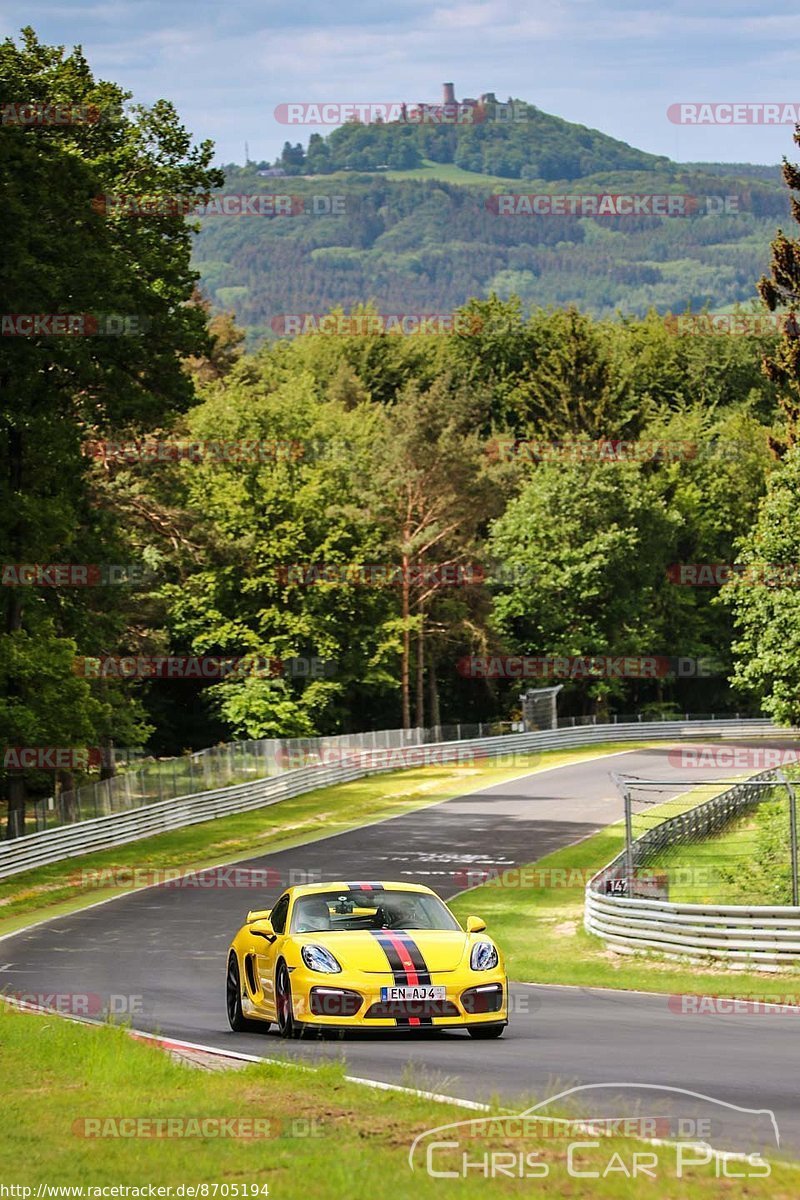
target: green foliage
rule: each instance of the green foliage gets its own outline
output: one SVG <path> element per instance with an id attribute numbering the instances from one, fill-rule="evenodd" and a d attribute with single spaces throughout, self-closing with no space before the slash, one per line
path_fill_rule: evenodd
<path id="1" fill-rule="evenodd" d="M 800 555 L 800 523 L 797 518 L 800 507 L 800 446 L 794 446 L 773 474 L 753 528 L 741 541 L 738 559 L 750 572 L 726 586 L 723 593 L 732 610 L 738 635 L 734 648 L 736 659 L 735 685 L 743 692 L 754 694 L 761 700 L 764 710 L 781 722 L 795 724 L 800 718 Z"/>
<path id="2" fill-rule="evenodd" d="M 768 905 L 789 905 L 792 901 L 792 880 L 788 800 L 784 797 L 762 801 L 748 819 L 754 826 L 748 856 L 742 856 L 734 867 L 718 866 L 720 876 L 744 902 Z"/>
<path id="3" fill-rule="evenodd" d="M 282 183 L 279 190 L 303 197 L 310 210 L 319 195 L 344 197 L 345 212 L 336 216 L 295 215 L 251 219 L 209 217 L 202 222 L 195 246 L 195 263 L 217 308 L 236 307 L 237 320 L 247 330 L 250 346 L 275 335 L 271 319 L 283 313 L 320 313 L 342 304 L 346 310 L 371 298 L 380 312 L 450 312 L 472 297 L 521 295 L 526 309 L 574 306 L 595 316 L 612 317 L 618 312 L 644 317 L 650 308 L 662 314 L 751 303 L 775 224 L 787 217 L 786 191 L 773 182 L 691 173 L 673 164 L 649 171 L 607 171 L 558 184 L 539 181 L 505 184 L 497 177 L 468 176 L 446 163 L 438 166 L 439 177 L 337 174 Z M 492 195 L 496 192 L 675 193 L 700 197 L 697 213 L 684 217 L 500 216 L 492 207 Z M 274 192 L 277 185 L 240 168 L 230 168 L 226 185 L 237 192 Z M 739 215 L 705 213 L 705 196 L 736 196 Z"/>
<path id="4" fill-rule="evenodd" d="M 777 343 L 772 336 L 678 336 L 662 314 L 749 296 L 768 226 L 787 203 L 770 178 L 746 170 L 737 182 L 703 166 L 692 172 L 537 112 L 526 127 L 486 123 L 470 129 L 350 126 L 283 151 L 287 170 L 328 173 L 325 191 L 347 197 L 344 216 L 207 220 L 194 243 L 211 295 L 203 298 L 191 267 L 192 227 L 179 215 L 105 216 L 89 200 L 105 192 L 202 193 L 222 184 L 206 142 L 196 147 L 165 101 L 96 124 L 2 129 L 0 191 L 15 231 L 0 269 L 6 312 L 120 311 L 148 318 L 147 337 L 1 339 L 0 550 L 5 562 L 135 562 L 149 564 L 155 579 L 137 588 L 2 589 L 0 736 L 7 742 L 150 745 L 165 753 L 227 737 L 266 737 L 509 718 L 518 707 L 520 685 L 463 678 L 456 664 L 471 653 L 707 656 L 729 666 L 733 618 L 741 628 L 736 681 L 778 716 L 800 716 L 800 623 L 791 589 L 738 590 L 732 612 L 709 589 L 677 587 L 666 572 L 673 562 L 730 562 L 741 538 L 744 555 L 800 563 L 796 524 L 800 463 L 793 454 L 772 471 L 785 380 L 760 368 Z M 486 201 L 503 174 L 559 190 L 579 176 L 582 190 L 740 194 L 744 216 L 667 219 L 499 218 Z M 76 655 L 168 653 L 334 662 L 326 675 L 241 674 L 212 685 L 86 682 L 71 669 Z M 81 53 L 41 46 L 31 32 L 0 47 L 0 83 L 8 100 L 39 97 L 120 108 L 129 97 L 113 84 L 95 81 Z M 562 711 L 723 711 L 734 704 L 723 673 L 711 680 L 597 680 L 564 689 Z M 339 314 L 460 312 L 459 328 L 448 334 L 322 333 L 280 339 L 278 314 L 331 310 Z M 499 441 L 551 444 L 616 439 L 694 446 L 684 456 L 613 462 L 489 452 Z M 251 446 L 240 456 L 129 462 L 86 458 L 85 440 L 142 438 Z M 290 571 L 294 564 L 405 565 L 405 583 L 304 582 Z M 445 565 L 488 568 L 490 582 L 445 588 L 408 571 Z M 481 172 L 486 188 L 409 175 L 433 162 L 444 173 Z M 255 189 L 251 167 L 228 175 L 240 191 Z M 406 179 L 357 174 L 385 163 Z M 15 781 L 4 780 L 16 814 L 25 802 Z M 310 199 L 318 183 L 298 178 L 291 188 Z M 242 353 L 243 328 L 261 347 Z"/>
<path id="5" fill-rule="evenodd" d="M 139 221 L 105 215 L 93 200 L 110 192 L 204 192 L 222 181 L 210 167 L 210 143 L 194 147 L 169 102 L 122 112 L 130 95 L 114 84 L 95 80 L 81 51 L 43 45 L 28 28 L 18 44 L 9 38 L 0 45 L 0 90 L 4 104 L 37 102 L 92 110 L 98 118 L 66 125 L 4 123 L 0 137 L 0 198 L 13 228 L 0 262 L 0 289 L 5 314 L 89 314 L 99 321 L 113 313 L 127 323 L 125 336 L 4 336 L 0 348 L 0 470 L 4 501 L 0 509 L 0 555 L 9 563 L 131 563 L 146 555 L 132 528 L 118 519 L 119 496 L 82 453 L 82 442 L 168 422 L 191 403 L 193 391 L 181 357 L 208 348 L 204 312 L 190 301 L 196 278 L 190 266 L 191 231 L 178 215 Z M 32 745 L 93 746 L 116 738 L 133 745 L 151 732 L 130 693 L 105 698 L 105 684 L 90 684 L 75 675 L 74 656 L 112 651 L 131 636 L 142 602 L 127 586 L 78 589 L 3 587 L 0 644 L 6 696 L 0 716 L 0 743 L 11 744 L 22 736 Z M 24 780 L 17 775 L 6 781 L 16 819 L 24 812 Z M 26 781 L 41 789 L 43 780 L 35 775 Z"/>
<path id="6" fill-rule="evenodd" d="M 395 169 L 415 168 L 426 158 L 442 164 L 453 163 L 472 172 L 516 179 L 571 180 L 602 170 L 656 170 L 668 160 L 635 149 L 596 130 L 574 124 L 517 101 L 508 101 L 524 119 L 509 121 L 503 115 L 510 110 L 489 105 L 478 121 L 457 123 L 405 122 L 348 123 L 334 130 L 326 139 L 310 140 L 307 168 L 312 171 L 373 171 L 383 166 Z M 280 165 L 300 173 L 304 168 L 303 159 L 286 143 Z"/>

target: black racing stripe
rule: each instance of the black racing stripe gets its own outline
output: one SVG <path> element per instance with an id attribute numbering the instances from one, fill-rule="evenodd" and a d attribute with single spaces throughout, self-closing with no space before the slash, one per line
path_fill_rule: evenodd
<path id="1" fill-rule="evenodd" d="M 383 935 L 381 931 L 373 930 L 371 932 L 383 950 L 393 974 L 395 985 L 407 984 L 408 978 L 397 951 L 393 943 Z M 406 1027 L 410 1026 L 410 1020 L 406 1017 L 396 1017 L 395 1021 L 396 1025 Z"/>
<path id="2" fill-rule="evenodd" d="M 408 953 L 418 977 L 420 985 L 432 985 L 431 976 L 423 955 L 419 947 L 410 935 L 405 931 L 396 931 L 396 935 L 401 941 Z M 424 1026 L 433 1026 L 433 1019 L 429 1017 L 420 1017 L 420 1024 Z"/>
<path id="3" fill-rule="evenodd" d="M 396 936 L 400 939 L 407 950 L 419 979 L 420 984 L 430 985 L 432 983 L 431 976 L 423 955 L 419 947 L 410 935 L 405 931 L 396 931 Z"/>

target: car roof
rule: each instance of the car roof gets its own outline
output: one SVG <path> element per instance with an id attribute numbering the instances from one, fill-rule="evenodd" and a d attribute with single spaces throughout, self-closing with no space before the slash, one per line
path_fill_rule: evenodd
<path id="1" fill-rule="evenodd" d="M 338 881 L 301 885 L 294 885 L 286 889 L 284 894 L 288 893 L 293 899 L 300 896 L 339 891 L 354 891 L 362 889 L 366 892 L 372 887 L 375 891 L 376 899 L 382 891 L 402 891 L 410 893 L 418 893 L 430 895 L 436 895 L 431 888 L 421 884 L 405 882 L 379 881 L 371 881 Z"/>

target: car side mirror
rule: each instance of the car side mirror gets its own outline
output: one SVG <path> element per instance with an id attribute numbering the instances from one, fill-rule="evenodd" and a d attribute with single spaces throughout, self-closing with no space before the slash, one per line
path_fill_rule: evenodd
<path id="1" fill-rule="evenodd" d="M 265 918 L 252 923 L 249 927 L 249 931 L 251 935 L 265 938 L 270 943 L 275 941 L 277 936 L 270 920 Z"/>
<path id="2" fill-rule="evenodd" d="M 478 933 L 486 930 L 486 922 L 477 916 L 472 915 L 467 918 L 466 928 L 468 933 Z"/>

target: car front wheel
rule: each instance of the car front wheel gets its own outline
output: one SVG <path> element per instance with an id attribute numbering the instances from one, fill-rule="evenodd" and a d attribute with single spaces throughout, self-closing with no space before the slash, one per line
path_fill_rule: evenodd
<path id="1" fill-rule="evenodd" d="M 275 989 L 278 1028 L 281 1036 L 285 1038 L 300 1038 L 303 1033 L 303 1026 L 294 1017 L 291 992 L 291 987 L 288 969 L 285 962 L 281 961 L 277 967 Z"/>

